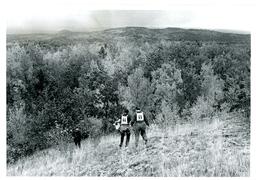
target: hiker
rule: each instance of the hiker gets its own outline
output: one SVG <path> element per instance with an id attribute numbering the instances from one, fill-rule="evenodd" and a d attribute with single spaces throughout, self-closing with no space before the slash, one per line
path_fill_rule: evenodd
<path id="1" fill-rule="evenodd" d="M 74 138 L 75 145 L 79 147 L 80 149 L 81 145 L 81 132 L 79 128 L 77 126 L 72 133 L 72 135 Z"/>
<path id="2" fill-rule="evenodd" d="M 146 125 L 149 126 L 148 120 L 147 119 L 145 115 L 140 109 L 139 107 L 136 107 L 136 112 L 133 119 L 132 118 L 131 124 L 133 127 L 135 135 L 135 145 L 137 148 L 139 139 L 140 133 L 142 137 L 145 142 L 145 145 L 147 145 L 146 127 Z"/>
<path id="3" fill-rule="evenodd" d="M 122 118 L 115 122 L 116 123 L 120 123 L 120 127 L 119 129 L 121 136 L 121 138 L 119 146 L 121 149 L 124 139 L 125 135 L 126 136 L 126 140 L 125 147 L 127 147 L 129 143 L 130 137 L 130 126 L 131 118 L 129 114 L 128 115 L 129 111 L 126 109 L 125 109 L 121 117 Z"/>

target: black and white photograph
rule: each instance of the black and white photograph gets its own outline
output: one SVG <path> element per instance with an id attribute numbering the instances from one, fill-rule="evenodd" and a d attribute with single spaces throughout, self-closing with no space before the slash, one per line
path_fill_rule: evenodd
<path id="1" fill-rule="evenodd" d="M 144 9 L 142 4 L 134 5 L 135 9 L 125 4 L 111 8 L 107 1 L 98 1 L 91 6 L 84 1 L 15 1 L 15 6 L 8 5 L 8 13 L 6 13 L 6 34 L 4 75 L 6 80 L 4 86 L 6 97 L 2 100 L 6 106 L 3 111 L 5 118 L 4 146 L 5 159 L 1 159 L 6 165 L 6 177 L 42 176 L 71 177 L 251 177 L 252 173 L 251 123 L 253 119 L 251 112 L 251 46 L 253 22 L 251 15 L 253 7 L 248 1 L 231 4 L 219 2 L 206 4 L 201 1 L 193 5 L 186 0 L 184 5 L 178 1 L 163 9 L 161 4 L 155 9 L 150 6 Z"/>

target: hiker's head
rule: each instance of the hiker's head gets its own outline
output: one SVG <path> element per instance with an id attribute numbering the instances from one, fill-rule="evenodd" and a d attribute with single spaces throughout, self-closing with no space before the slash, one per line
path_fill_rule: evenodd
<path id="1" fill-rule="evenodd" d="M 128 109 L 124 109 L 123 112 L 124 114 L 128 114 L 129 112 L 129 110 Z"/>
<path id="2" fill-rule="evenodd" d="M 138 107 L 135 108 L 136 112 L 140 112 L 142 110 Z"/>

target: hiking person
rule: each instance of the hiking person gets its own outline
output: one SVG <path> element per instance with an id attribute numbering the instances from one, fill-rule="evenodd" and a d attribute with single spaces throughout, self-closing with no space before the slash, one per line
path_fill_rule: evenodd
<path id="1" fill-rule="evenodd" d="M 121 149 L 124 139 L 125 135 L 126 136 L 126 140 L 125 147 L 127 147 L 129 143 L 130 137 L 130 126 L 131 118 L 129 114 L 128 115 L 129 111 L 126 109 L 125 109 L 121 117 L 122 118 L 115 122 L 116 123 L 120 123 L 120 127 L 119 129 L 121 137 L 119 146 Z"/>
<path id="2" fill-rule="evenodd" d="M 79 128 L 77 127 L 72 131 L 72 135 L 74 139 L 75 146 L 78 146 L 80 149 L 81 145 L 81 139 L 82 135 L 81 137 L 81 132 Z"/>
<path id="3" fill-rule="evenodd" d="M 140 133 L 145 143 L 146 146 L 147 144 L 146 128 L 146 124 L 148 127 L 149 125 L 148 121 L 145 115 L 138 106 L 137 108 L 136 106 L 136 112 L 131 122 L 131 124 L 133 127 L 135 135 L 135 145 L 137 148 L 139 139 Z"/>

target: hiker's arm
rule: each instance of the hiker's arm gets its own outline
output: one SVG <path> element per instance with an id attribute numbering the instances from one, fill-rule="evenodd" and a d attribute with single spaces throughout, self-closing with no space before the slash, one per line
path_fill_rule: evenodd
<path id="1" fill-rule="evenodd" d="M 148 120 L 147 119 L 145 115 L 144 116 L 144 120 L 147 126 L 149 126 Z"/>
<path id="2" fill-rule="evenodd" d="M 79 130 L 78 135 L 78 137 L 81 138 L 82 136 L 82 134 Z"/>
<path id="3" fill-rule="evenodd" d="M 128 124 L 131 125 L 131 123 L 132 119 L 130 115 L 128 115 Z"/>
<path id="4" fill-rule="evenodd" d="M 134 115 L 131 121 L 131 125 L 132 127 L 135 122 L 136 120 L 136 115 Z"/>

